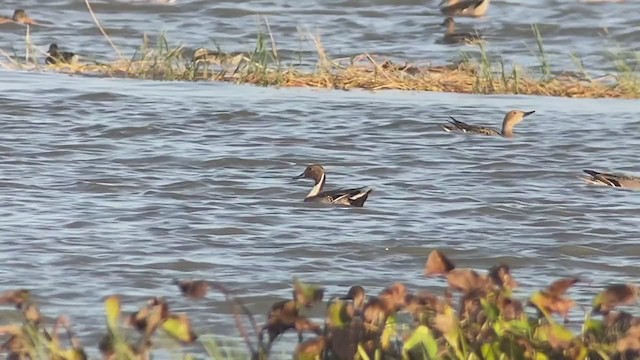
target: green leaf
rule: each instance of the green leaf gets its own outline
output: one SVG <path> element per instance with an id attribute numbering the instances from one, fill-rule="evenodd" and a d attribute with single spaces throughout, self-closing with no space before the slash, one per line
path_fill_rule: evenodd
<path id="1" fill-rule="evenodd" d="M 362 346 L 362 344 L 358 344 L 357 353 L 361 360 L 371 360 Z"/>
<path id="2" fill-rule="evenodd" d="M 116 295 L 113 295 L 106 298 L 104 303 L 107 322 L 109 329 L 113 331 L 118 326 L 119 320 L 121 313 L 121 302 L 120 297 Z"/>
<path id="3" fill-rule="evenodd" d="M 324 288 L 317 286 L 306 284 L 300 281 L 296 278 L 294 278 L 294 284 L 293 282 L 294 292 L 294 300 L 299 304 L 308 307 L 310 307 L 313 303 L 322 301 L 324 293 Z"/>
<path id="4" fill-rule="evenodd" d="M 496 344 L 490 343 L 486 343 L 481 346 L 481 350 L 482 356 L 484 360 L 497 360 L 499 359 L 498 355 L 499 353 L 500 352 L 495 349 L 498 347 Z"/>
<path id="5" fill-rule="evenodd" d="M 417 346 L 421 345 L 428 355 L 430 359 L 435 359 L 437 355 L 438 350 L 438 346 L 436 341 L 433 336 L 429 328 L 423 325 L 420 325 L 405 342 L 403 346 L 403 353 L 406 354 L 411 350 Z"/>
<path id="6" fill-rule="evenodd" d="M 327 311 L 329 322 L 330 325 L 334 327 L 343 328 L 348 325 L 349 319 L 346 310 L 348 303 L 344 301 L 340 300 L 336 300 L 331 303 L 328 308 Z"/>
<path id="7" fill-rule="evenodd" d="M 172 313 L 162 324 L 162 329 L 168 334 L 178 340 L 185 343 L 191 343 L 197 339 L 197 335 L 193 331 L 190 323 L 186 315 L 182 314 L 177 315 Z"/>
<path id="8" fill-rule="evenodd" d="M 381 343 L 381 347 L 384 349 L 388 349 L 391 343 L 391 339 L 397 334 L 397 321 L 395 315 L 388 316 L 380 339 Z"/>

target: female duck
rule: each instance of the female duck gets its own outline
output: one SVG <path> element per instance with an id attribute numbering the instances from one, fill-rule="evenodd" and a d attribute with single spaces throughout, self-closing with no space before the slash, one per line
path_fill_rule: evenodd
<path id="1" fill-rule="evenodd" d="M 595 185 L 601 185 L 613 187 L 630 189 L 635 190 L 640 190 L 640 177 L 625 174 L 613 173 L 605 173 L 592 170 L 582 170 L 590 176 L 579 177 L 587 183 Z"/>
<path id="2" fill-rule="evenodd" d="M 13 22 L 28 25 L 37 25 L 37 22 L 30 18 L 23 9 L 16 9 L 13 14 L 14 15 L 10 18 L 4 17 L 0 17 L 0 24 L 11 22 Z"/>
<path id="3" fill-rule="evenodd" d="M 466 33 L 455 33 L 455 23 L 453 17 L 447 17 L 441 25 L 446 27 L 446 31 L 443 37 L 442 42 L 446 44 L 461 43 L 472 43 L 477 42 L 482 40 L 481 36 L 476 34 Z"/>
<path id="4" fill-rule="evenodd" d="M 490 0 L 442 0 L 440 4 L 440 10 L 444 15 L 451 16 L 478 17 L 484 16 L 487 11 L 489 6 Z"/>
<path id="5" fill-rule="evenodd" d="M 457 120 L 451 116 L 452 121 L 449 121 L 449 124 L 443 124 L 442 126 L 443 130 L 448 132 L 455 131 L 459 131 L 470 134 L 481 135 L 494 136 L 513 137 L 513 128 L 526 117 L 536 112 L 534 111 L 525 112 L 520 110 L 512 110 L 507 113 L 504 118 L 501 131 L 492 128 L 469 124 Z"/>
<path id="6" fill-rule="evenodd" d="M 306 167 L 305 171 L 294 179 L 310 178 L 314 180 L 315 184 L 304 200 L 306 202 L 316 202 L 330 204 L 337 204 L 358 207 L 362 207 L 373 189 L 366 187 L 347 189 L 340 189 L 328 191 L 322 191 L 326 181 L 326 177 L 324 169 L 321 165 L 313 164 Z"/>

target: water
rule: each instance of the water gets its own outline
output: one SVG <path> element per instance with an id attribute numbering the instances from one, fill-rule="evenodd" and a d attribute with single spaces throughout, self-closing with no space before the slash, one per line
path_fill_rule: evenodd
<path id="1" fill-rule="evenodd" d="M 394 281 L 406 282 L 411 289 L 442 289 L 443 279 L 425 279 L 421 273 L 429 250 L 440 248 L 459 265 L 484 269 L 499 262 L 508 263 L 522 287 L 517 294 L 523 297 L 560 276 L 580 276 L 587 280 L 569 291 L 582 304 L 586 304 L 603 284 L 638 280 L 640 199 L 636 192 L 588 186 L 576 179 L 584 167 L 636 172 L 640 122 L 638 101 L 573 99 L 518 96 L 478 96 L 442 93 L 337 91 L 263 88 L 214 83 L 187 83 L 88 78 L 47 73 L 0 71 L 0 208 L 2 289 L 25 287 L 33 289 L 47 317 L 69 313 L 86 346 L 93 352 L 104 327 L 101 323 L 103 297 L 115 293 L 122 294 L 130 312 L 152 295 L 166 296 L 175 311 L 188 311 L 200 333 L 235 334 L 228 308 L 219 294 L 196 304 L 180 298 L 171 278 L 200 278 L 220 281 L 234 290 L 257 313 L 262 315 L 273 301 L 289 297 L 292 276 L 327 285 L 328 295 L 340 294 L 356 282 L 375 292 Z M 296 24 L 309 20 L 324 30 L 326 46 L 412 57 L 427 53 L 445 61 L 460 49 L 434 44 L 422 35 L 441 18 L 421 2 L 381 3 L 374 8 L 362 1 L 310 3 L 303 8 L 287 2 L 248 2 L 235 7 L 232 2 L 177 2 L 173 5 L 103 3 L 94 5 L 117 42 L 136 44 L 134 36 L 163 27 L 178 38 L 200 44 L 213 32 L 227 44 L 244 45 L 252 42 L 256 12 L 268 15 L 275 34 L 287 33 L 280 45 L 293 50 Z M 521 32 L 509 33 L 505 42 L 522 43 L 530 21 L 553 24 L 566 20 L 576 28 L 615 20 L 623 38 L 632 32 L 617 15 L 633 5 L 581 5 L 571 2 L 528 1 L 523 6 L 497 1 L 481 24 L 498 30 L 519 20 Z M 53 40 L 97 54 L 110 54 L 79 2 L 58 1 L 36 6 L 34 2 L 21 3 L 34 18 L 61 18 L 51 29 L 34 31 L 33 40 L 44 45 Z M 312 183 L 290 180 L 312 162 L 322 162 L 328 173 L 328 187 L 371 185 L 375 189 L 363 209 L 325 207 L 301 202 Z M 464 121 L 498 126 L 506 110 L 537 110 L 517 127 L 514 139 L 463 136 L 443 133 L 438 126 L 451 114 Z M 579 40 L 555 38 L 558 48 L 572 47 L 597 53 L 596 39 L 563 27 L 557 30 Z M 18 43 L 24 28 L 2 28 L 1 48 Z M 550 8 L 522 19 L 517 14 L 551 3 Z M 187 14 L 195 14 L 194 24 L 181 23 Z M 600 22 L 578 17 L 579 12 L 598 18 Z M 205 18 L 213 31 L 203 31 Z M 142 24 L 131 20 L 136 16 L 146 19 Z"/>

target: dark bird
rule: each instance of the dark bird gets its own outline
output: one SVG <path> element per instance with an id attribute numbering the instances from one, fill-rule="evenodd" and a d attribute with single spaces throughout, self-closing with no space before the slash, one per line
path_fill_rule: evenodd
<path id="1" fill-rule="evenodd" d="M 446 27 L 446 31 L 443 36 L 442 43 L 448 44 L 461 43 L 472 43 L 477 42 L 482 40 L 481 36 L 477 34 L 465 33 L 455 33 L 455 23 L 453 17 L 447 17 L 441 25 Z"/>
<path id="2" fill-rule="evenodd" d="M 59 51 L 58 45 L 56 43 L 52 43 L 49 48 L 48 53 L 47 51 L 48 56 L 45 61 L 46 63 L 51 65 L 60 64 L 72 64 L 76 62 L 78 58 L 77 55 L 71 52 Z"/>
<path id="3" fill-rule="evenodd" d="M 349 189 L 340 189 L 322 192 L 326 181 L 326 177 L 324 169 L 321 165 L 313 164 L 306 167 L 305 171 L 294 179 L 310 178 L 314 180 L 315 184 L 312 189 L 307 195 L 304 200 L 306 202 L 316 202 L 330 204 L 337 204 L 358 207 L 362 207 L 373 189 L 368 187 L 355 188 Z"/>

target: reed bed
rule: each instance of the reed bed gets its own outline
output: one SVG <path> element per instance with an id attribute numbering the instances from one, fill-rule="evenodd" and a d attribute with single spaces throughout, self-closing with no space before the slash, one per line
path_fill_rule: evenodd
<path id="1" fill-rule="evenodd" d="M 454 359 L 459 360 L 492 359 L 637 359 L 640 355 L 640 318 L 619 308 L 637 304 L 639 291 L 636 284 L 611 284 L 595 295 L 591 304 L 579 304 L 566 294 L 582 282 L 580 278 L 561 278 L 525 299 L 516 298 L 512 291 L 519 286 L 507 265 L 501 264 L 490 267 L 486 273 L 466 268 L 459 268 L 439 250 L 433 250 L 426 260 L 424 276 L 443 278 L 448 285 L 436 291 L 411 290 L 401 283 L 394 283 L 375 295 L 367 294 L 364 288 L 355 284 L 347 292 L 324 301 L 326 289 L 294 279 L 291 298 L 274 302 L 260 325 L 246 305 L 219 282 L 200 280 L 175 280 L 178 290 L 190 301 L 197 301 L 215 293 L 223 295 L 231 308 L 244 350 L 224 346 L 213 338 L 199 337 L 187 314 L 173 312 L 164 297 L 154 297 L 134 311 L 126 311 L 119 295 L 108 296 L 104 301 L 105 325 L 104 337 L 96 346 L 104 359 L 149 359 L 159 351 L 168 350 L 177 358 L 252 359 L 270 359 L 272 346 L 284 333 L 293 331 L 298 334 L 298 342 L 290 347 L 294 359 L 356 359 L 360 360 L 379 359 Z M 50 331 L 28 289 L 18 289 L 0 293 L 0 304 L 15 306 L 21 320 L 0 326 L 0 334 L 5 340 L 1 348 L 10 359 L 33 359 L 80 360 L 88 358 L 85 349 L 72 329 L 70 318 L 65 315 L 58 317 Z M 322 307 L 325 315 L 320 321 L 304 316 L 311 307 Z M 569 323 L 569 314 L 575 314 L 577 307 L 584 313 L 582 322 Z"/>
<path id="2" fill-rule="evenodd" d="M 572 61 L 578 66 L 578 71 L 553 73 L 544 47 L 541 33 L 536 26 L 531 27 L 537 44 L 539 67 L 531 69 L 514 64 L 506 64 L 500 56 L 490 55 L 484 43 L 478 43 L 478 57 L 461 52 L 461 59 L 455 63 L 437 66 L 429 65 L 398 64 L 388 59 L 366 53 L 346 59 L 333 59 L 327 54 L 319 37 L 311 37 L 316 49 L 315 66 L 302 65 L 294 60 L 281 57 L 267 22 L 267 31 L 258 33 L 254 49 L 245 52 L 229 53 L 220 50 L 208 51 L 203 49 L 188 51 L 183 45 L 171 46 L 163 33 L 159 35 L 155 45 L 151 45 L 146 35 L 138 50 L 129 58 L 124 58 L 118 49 L 118 59 L 108 63 L 88 62 L 50 66 L 40 65 L 35 47 L 27 39 L 25 53 L 32 53 L 29 58 L 4 53 L 5 60 L 0 62 L 0 66 L 10 69 L 35 70 L 45 70 L 81 75 L 171 81 L 217 81 L 264 86 L 329 88 L 346 90 L 351 89 L 382 90 L 386 89 L 484 94 L 520 94 L 591 98 L 640 98 L 640 52 L 619 52 L 606 54 L 617 72 L 597 79 L 589 75 L 577 54 L 571 54 Z"/>

